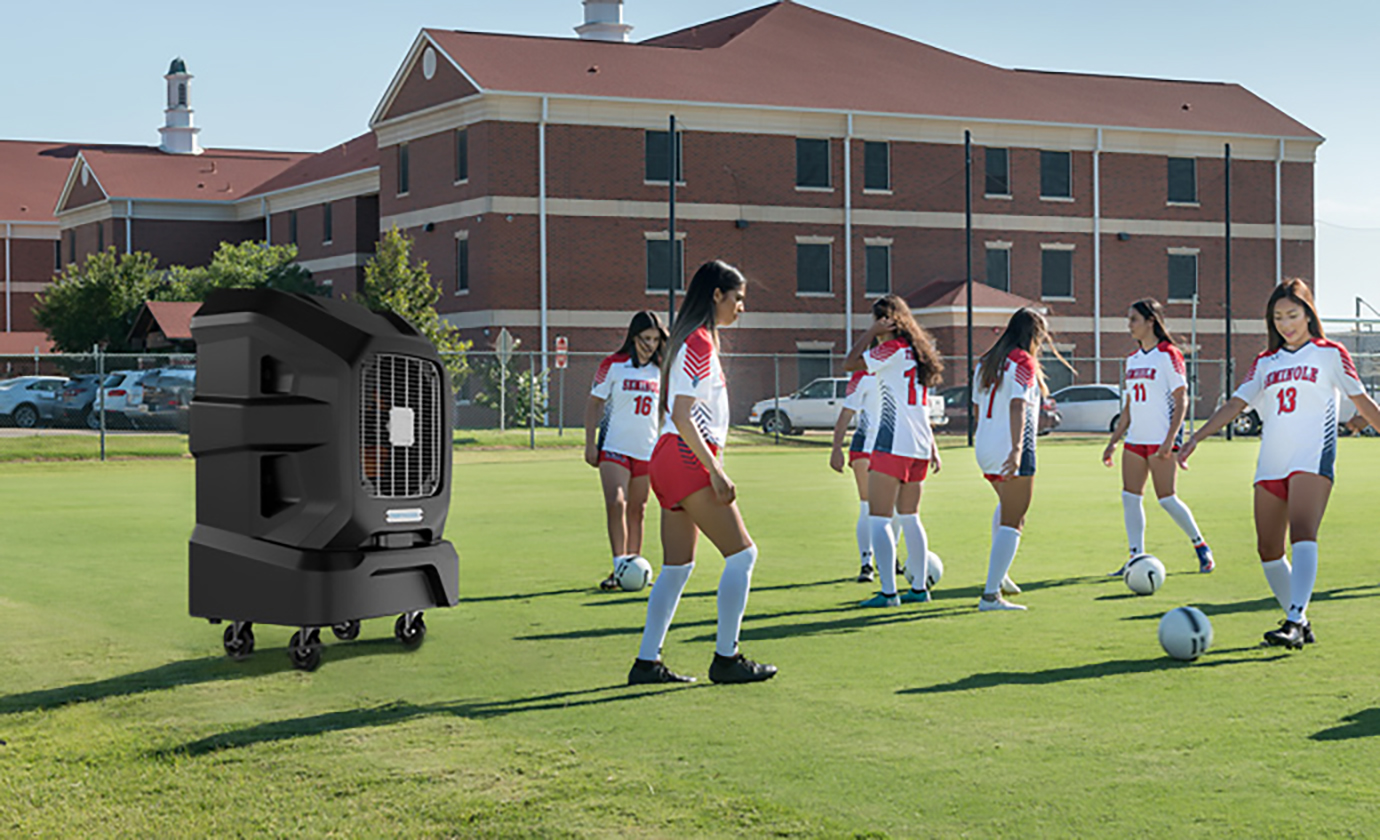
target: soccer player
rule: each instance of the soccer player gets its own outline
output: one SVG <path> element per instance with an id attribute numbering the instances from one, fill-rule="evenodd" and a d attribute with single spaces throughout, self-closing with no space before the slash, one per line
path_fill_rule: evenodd
<path id="1" fill-rule="evenodd" d="M 929 334 L 916 322 L 906 302 L 894 293 L 877 300 L 872 307 L 874 322 L 850 351 L 844 365 L 845 370 L 870 372 L 877 380 L 880 407 L 869 467 L 867 496 L 874 557 L 882 586 L 881 593 L 861 603 L 865 607 L 895 607 L 904 602 L 925 603 L 931 599 L 925 584 L 928 578 L 927 537 L 918 513 L 923 482 L 931 466 L 937 473 L 942 466 L 928 418 L 928 390 L 939 382 L 943 364 Z M 891 524 L 893 511 L 899 512 L 911 563 L 919 563 L 911 590 L 899 595 L 896 580 L 896 537 Z"/>
<path id="2" fill-rule="evenodd" d="M 1346 348 L 1325 338 L 1311 292 L 1302 279 L 1293 278 L 1276 287 L 1266 307 L 1267 349 L 1259 354 L 1236 393 L 1195 432 L 1179 452 L 1179 462 L 1185 466 L 1199 443 L 1220 430 L 1249 406 L 1255 407 L 1263 423 L 1255 480 L 1254 507 L 1258 552 L 1268 584 L 1286 615 L 1279 627 L 1263 634 L 1267 644 L 1297 648 L 1315 640 L 1307 614 L 1319 564 L 1318 532 L 1333 485 L 1339 391 L 1354 402 L 1358 411 L 1372 426 L 1380 422 L 1380 408 L 1365 392 Z M 1286 533 L 1292 544 L 1292 566 L 1285 554 Z"/>
<path id="3" fill-rule="evenodd" d="M 846 463 L 853 473 L 860 502 L 860 508 L 855 533 L 862 565 L 856 580 L 862 584 L 876 580 L 872 562 L 872 539 L 867 496 L 869 466 L 880 401 L 875 376 L 862 371 L 854 371 L 848 384 L 845 402 L 835 425 L 830 465 L 835 472 L 843 473 L 845 461 L 842 445 L 849 424 L 856 415 L 857 423 L 851 439 Z"/>
<path id="4" fill-rule="evenodd" d="M 604 359 L 597 370 L 585 412 L 585 462 L 599 470 L 606 508 L 607 526 L 615 572 L 599 584 L 602 590 L 618 590 L 616 572 L 620 559 L 640 555 L 643 541 L 645 510 L 649 492 L 648 465 L 658 432 L 657 403 L 659 396 L 661 355 L 667 334 L 656 312 L 640 311 L 632 319 L 620 350 Z"/>
<path id="5" fill-rule="evenodd" d="M 1117 443 L 1125 435 L 1122 463 L 1123 490 L 1122 501 L 1130 558 L 1144 552 L 1146 521 L 1142 502 L 1147 473 L 1152 477 L 1159 504 L 1191 540 L 1202 573 L 1210 573 L 1215 567 L 1212 552 L 1200 533 L 1191 511 L 1176 495 L 1176 474 L 1178 466 L 1173 457 L 1182 440 L 1183 421 L 1187 408 L 1187 385 L 1183 355 L 1166 327 L 1161 303 L 1149 297 L 1132 303 L 1128 313 L 1128 329 L 1139 348 L 1126 359 L 1126 389 L 1120 418 L 1102 455 L 1103 464 L 1111 468 Z M 1125 564 L 1111 575 L 1123 574 Z"/>
<path id="6" fill-rule="evenodd" d="M 1025 516 L 1031 502 L 1036 465 L 1035 448 L 1039 407 L 1047 389 L 1038 357 L 1042 347 L 1050 343 L 1046 320 L 1033 309 L 1021 308 L 1012 315 L 1003 333 L 983 357 L 973 374 L 977 422 L 974 445 L 979 467 L 996 492 L 999 501 L 992 520 L 992 539 L 987 580 L 978 606 L 981 611 L 1026 610 L 1025 606 L 1007 601 L 1004 595 L 1018 594 L 1020 590 L 1010 581 L 1009 572 L 1018 548 Z"/>
<path id="7" fill-rule="evenodd" d="M 661 649 L 687 580 L 693 570 L 697 538 L 702 531 L 726 559 L 717 594 L 718 623 L 714 658 L 708 676 L 715 683 L 755 682 L 773 678 L 778 668 L 744 658 L 737 645 L 757 552 L 736 505 L 736 487 L 725 472 L 720 457 L 730 425 L 727 385 L 719 357 L 719 328 L 734 324 L 743 310 L 747 281 L 737 269 L 719 260 L 701 265 L 692 279 L 671 330 L 663 372 L 660 408 L 665 420 L 650 463 L 650 483 L 662 507 L 661 528 L 664 562 L 648 599 L 647 616 L 639 653 L 628 675 L 629 684 L 694 682 L 694 678 L 671 672 L 661 660 Z"/>

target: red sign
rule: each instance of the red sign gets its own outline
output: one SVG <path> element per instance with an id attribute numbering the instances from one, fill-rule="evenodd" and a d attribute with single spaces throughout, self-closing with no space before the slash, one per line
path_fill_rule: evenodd
<path id="1" fill-rule="evenodd" d="M 559 352 L 555 354 L 554 362 L 555 369 L 562 370 L 568 368 L 568 358 L 566 352 Z"/>
<path id="2" fill-rule="evenodd" d="M 564 354 L 568 352 L 568 340 L 566 336 L 556 336 L 555 341 L 555 353 Z M 565 367 L 562 363 L 561 367 Z"/>

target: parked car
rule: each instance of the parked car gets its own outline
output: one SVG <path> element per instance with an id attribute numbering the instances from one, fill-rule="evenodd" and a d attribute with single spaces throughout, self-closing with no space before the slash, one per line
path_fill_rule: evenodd
<path id="1" fill-rule="evenodd" d="M 59 395 L 68 378 L 64 377 L 35 375 L 18 377 L 0 382 L 0 414 L 19 428 L 32 428 L 50 423 L 56 413 Z"/>
<path id="2" fill-rule="evenodd" d="M 57 409 L 54 420 L 57 424 L 65 426 L 88 426 L 88 419 L 97 396 L 100 376 L 96 374 L 80 374 L 70 378 L 64 385 L 59 395 Z"/>
<path id="3" fill-rule="evenodd" d="M 1110 432 L 1118 422 L 1122 406 L 1121 392 L 1116 386 L 1101 384 L 1069 386 L 1053 393 L 1051 397 L 1061 418 L 1059 429 L 1067 431 L 1100 432 Z"/>
<path id="4" fill-rule="evenodd" d="M 955 385 L 937 392 L 944 400 L 946 419 L 946 430 L 950 432 L 966 432 L 968 425 L 968 411 L 969 389 L 967 385 Z M 1037 433 L 1042 436 L 1061 426 L 1061 417 L 1052 397 L 1047 397 L 1042 400 Z"/>
<path id="5" fill-rule="evenodd" d="M 832 429 L 843 407 L 849 377 L 818 378 L 793 394 L 775 399 L 762 400 L 753 405 L 748 422 L 760 426 L 765 434 L 798 434 L 807 429 Z M 942 396 L 937 393 L 930 393 L 928 406 L 931 426 L 941 426 L 947 423 Z"/>
<path id="6" fill-rule="evenodd" d="M 152 372 L 141 380 L 142 398 L 138 406 L 131 406 L 125 411 L 135 427 L 151 429 L 172 429 L 186 433 L 189 429 L 189 408 L 195 389 L 195 368 L 165 368 Z"/>
<path id="7" fill-rule="evenodd" d="M 142 380 L 157 374 L 157 370 L 127 370 L 110 372 L 101 387 L 104 394 L 103 402 L 107 428 L 127 427 L 131 424 L 127 413 L 131 408 L 142 404 L 143 392 Z M 101 400 L 99 397 L 88 415 L 88 425 L 94 429 L 99 428 Z"/>

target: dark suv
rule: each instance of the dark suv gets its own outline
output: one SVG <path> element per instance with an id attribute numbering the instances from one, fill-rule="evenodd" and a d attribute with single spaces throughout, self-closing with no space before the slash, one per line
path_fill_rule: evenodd
<path id="1" fill-rule="evenodd" d="M 99 427 L 99 416 L 92 414 L 92 407 L 98 393 L 97 387 L 101 378 L 94 374 L 81 374 L 72 377 L 64 386 L 58 397 L 58 403 L 55 413 L 55 424 L 63 426 L 87 426 L 89 417 L 95 417 Z"/>
<path id="2" fill-rule="evenodd" d="M 136 426 L 141 428 L 172 429 L 185 433 L 189 431 L 189 409 L 195 388 L 195 368 L 164 368 L 144 377 L 141 383 L 143 389 L 142 404 L 127 408 L 126 414 Z"/>

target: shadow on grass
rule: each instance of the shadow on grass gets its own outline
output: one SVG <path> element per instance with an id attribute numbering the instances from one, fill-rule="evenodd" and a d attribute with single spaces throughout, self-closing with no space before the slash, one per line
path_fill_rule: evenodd
<path id="1" fill-rule="evenodd" d="M 1190 663 L 1164 657 L 1151 659 L 1115 660 L 1069 667 L 1030 672 L 994 672 L 975 674 L 953 682 L 898 690 L 897 694 L 931 694 L 1020 685 L 1044 685 L 1118 675 L 1151 673 L 1184 667 L 1209 668 L 1240 664 L 1268 662 L 1287 657 L 1285 653 L 1256 657 L 1239 657 L 1214 659 L 1210 657 L 1256 650 L 1258 648 L 1235 648 L 1211 654 L 1198 661 Z"/>
<path id="2" fill-rule="evenodd" d="M 1346 740 L 1380 735 L 1380 708 L 1370 708 L 1342 718 L 1343 724 L 1328 729 L 1322 730 L 1309 736 L 1311 740 L 1324 741 Z"/>
<path id="3" fill-rule="evenodd" d="M 580 587 L 546 591 L 541 592 L 473 597 L 463 597 L 459 599 L 459 604 L 510 601 L 520 601 L 532 599 L 565 595 L 592 594 L 598 591 L 595 587 Z"/>
<path id="4" fill-rule="evenodd" d="M 1209 616 L 1264 611 L 1280 612 L 1279 604 L 1272 596 L 1256 599 L 1218 604 L 1198 603 L 1192 604 Z M 1341 601 L 1380 596 L 1380 584 L 1354 587 L 1343 587 L 1317 592 L 1313 596 L 1311 604 L 1332 601 Z M 1124 617 L 1120 620 L 1138 621 L 1145 620 L 1158 620 L 1163 616 L 1163 612 Z M 1104 596 L 1096 600 L 1113 600 L 1115 596 Z"/>
<path id="5" fill-rule="evenodd" d="M 420 704 L 399 701 L 371 708 L 353 709 L 266 723 L 214 735 L 175 747 L 153 751 L 151 757 L 198 756 L 223 750 L 361 728 L 385 726 L 437 715 L 450 715 L 472 719 L 485 719 L 529 712 L 564 709 L 629 701 L 647 697 L 703 687 L 699 684 L 628 690 L 626 685 L 620 684 L 506 700 Z"/>
<path id="6" fill-rule="evenodd" d="M 776 591 L 785 591 L 838 585 L 848 582 L 853 582 L 855 578 L 849 577 L 809 582 L 763 586 L 752 586 L 751 593 L 758 593 Z M 645 603 L 647 599 L 646 593 L 622 593 L 616 590 L 612 592 L 601 592 L 599 597 L 581 606 L 626 605 L 630 603 Z M 718 594 L 716 589 L 683 593 L 682 599 L 705 598 L 714 598 Z"/>

